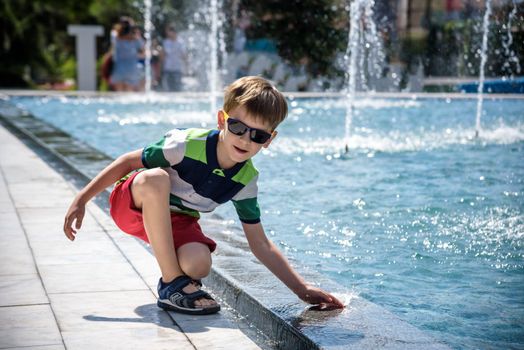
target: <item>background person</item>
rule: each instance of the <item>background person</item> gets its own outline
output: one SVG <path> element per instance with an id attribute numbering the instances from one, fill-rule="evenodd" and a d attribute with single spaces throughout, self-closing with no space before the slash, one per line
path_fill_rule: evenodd
<path id="1" fill-rule="evenodd" d="M 238 54 L 244 51 L 245 46 L 247 41 L 246 32 L 250 25 L 250 20 L 249 15 L 245 9 L 241 9 L 238 17 L 234 18 L 233 22 L 235 27 L 234 31 L 233 48 L 235 53 Z"/>
<path id="2" fill-rule="evenodd" d="M 176 29 L 172 26 L 168 26 L 165 31 L 165 38 L 162 42 L 161 58 L 163 71 L 162 72 L 162 76 L 164 83 L 164 89 L 167 91 L 182 91 L 182 77 L 184 69 L 187 64 L 187 54 L 185 46 L 181 40 L 177 36 Z"/>
<path id="3" fill-rule="evenodd" d="M 112 52 L 113 64 L 113 69 L 111 75 L 111 83 L 116 91 L 139 91 L 141 80 L 140 68 L 138 62 L 143 54 L 144 50 L 143 41 L 136 36 L 134 21 L 128 17 L 121 17 L 117 30 L 118 34 L 114 41 L 113 54 Z"/>
<path id="4" fill-rule="evenodd" d="M 145 47 L 144 50 L 140 53 L 138 55 L 137 65 L 139 74 L 139 82 L 140 80 L 138 87 L 139 91 L 144 91 L 145 89 L 146 78 L 145 75 L 145 66 L 146 64 Z M 138 26 L 134 26 L 133 31 L 135 34 L 136 39 L 144 43 L 145 41 L 141 28 Z"/>

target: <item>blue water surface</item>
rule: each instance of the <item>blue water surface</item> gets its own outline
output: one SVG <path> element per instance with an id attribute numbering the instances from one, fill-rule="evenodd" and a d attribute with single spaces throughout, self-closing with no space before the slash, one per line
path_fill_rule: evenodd
<path id="1" fill-rule="evenodd" d="M 349 139 L 344 138 L 345 101 L 333 98 L 289 99 L 290 113 L 273 144 L 256 156 L 255 163 L 260 170 L 259 199 L 263 213 L 263 222 L 269 236 L 295 262 L 314 269 L 387 309 L 454 348 L 475 349 L 506 348 L 524 348 L 524 100 L 484 100 L 480 138 L 474 138 L 476 99 L 392 99 L 358 98 Z M 168 130 L 175 127 L 215 127 L 216 121 L 207 101 L 176 97 L 135 97 L 113 98 L 10 98 L 14 103 L 113 157 L 156 141 Z M 226 205 L 217 210 L 220 215 L 238 225 L 232 206 Z M 347 144 L 349 150 L 347 154 L 342 151 Z"/>

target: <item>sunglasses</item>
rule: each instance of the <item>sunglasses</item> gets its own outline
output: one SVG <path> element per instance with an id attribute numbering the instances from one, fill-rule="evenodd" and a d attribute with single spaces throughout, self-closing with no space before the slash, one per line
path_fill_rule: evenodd
<path id="1" fill-rule="evenodd" d="M 249 136 L 250 140 L 258 144 L 263 144 L 267 142 L 271 138 L 272 134 L 260 129 L 252 128 L 248 126 L 241 121 L 233 118 L 228 115 L 224 110 L 223 112 L 224 116 L 228 126 L 228 130 L 232 133 L 238 136 L 242 136 L 249 131 Z"/>

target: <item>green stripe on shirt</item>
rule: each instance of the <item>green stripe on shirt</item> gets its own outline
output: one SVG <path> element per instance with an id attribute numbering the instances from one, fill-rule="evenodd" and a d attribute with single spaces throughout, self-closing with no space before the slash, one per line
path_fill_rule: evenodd
<path id="1" fill-rule="evenodd" d="M 206 147 L 206 138 L 210 131 L 202 129 L 188 129 L 187 137 L 186 142 L 186 147 L 185 156 L 189 158 L 203 162 L 205 164 L 207 164 Z"/>
<path id="2" fill-rule="evenodd" d="M 169 167 L 170 163 L 165 158 L 163 149 L 166 138 L 164 137 L 159 141 L 155 143 L 151 144 L 144 149 L 142 156 L 142 160 L 146 167 Z"/>
<path id="3" fill-rule="evenodd" d="M 232 200 L 234 206 L 241 221 L 249 223 L 255 223 L 260 221 L 260 209 L 256 197 L 254 198 L 250 198 L 237 201 Z"/>
<path id="4" fill-rule="evenodd" d="M 249 159 L 239 171 L 231 179 L 236 182 L 243 184 L 245 187 L 255 176 L 259 175 L 257 170 L 253 165 L 251 159 Z"/>

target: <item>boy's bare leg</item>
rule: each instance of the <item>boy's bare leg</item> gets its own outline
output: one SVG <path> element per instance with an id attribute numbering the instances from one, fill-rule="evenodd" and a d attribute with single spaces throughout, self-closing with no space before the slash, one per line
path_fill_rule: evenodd
<path id="1" fill-rule="evenodd" d="M 211 253 L 208 246 L 202 243 L 192 242 L 183 245 L 177 249 L 177 253 L 179 265 L 185 274 L 195 279 L 200 279 L 206 277 L 210 271 L 212 262 Z"/>
<path id="2" fill-rule="evenodd" d="M 170 282 L 177 277 L 186 274 L 180 266 L 175 249 L 171 229 L 171 222 L 169 205 L 170 183 L 169 176 L 166 171 L 159 168 L 144 171 L 137 175 L 133 181 L 131 188 L 134 203 L 136 207 L 142 210 L 145 229 L 151 246 L 160 268 L 163 282 Z M 215 302 L 205 299 L 200 299 L 194 303 L 199 306 L 215 305 Z M 183 289 L 185 293 L 191 293 L 198 290 L 195 285 L 190 284 Z M 204 276 L 192 276 L 188 274 L 191 278 L 200 278 Z M 199 262 L 193 261 L 192 265 L 199 265 Z M 205 258 L 203 263 L 206 265 Z"/>

